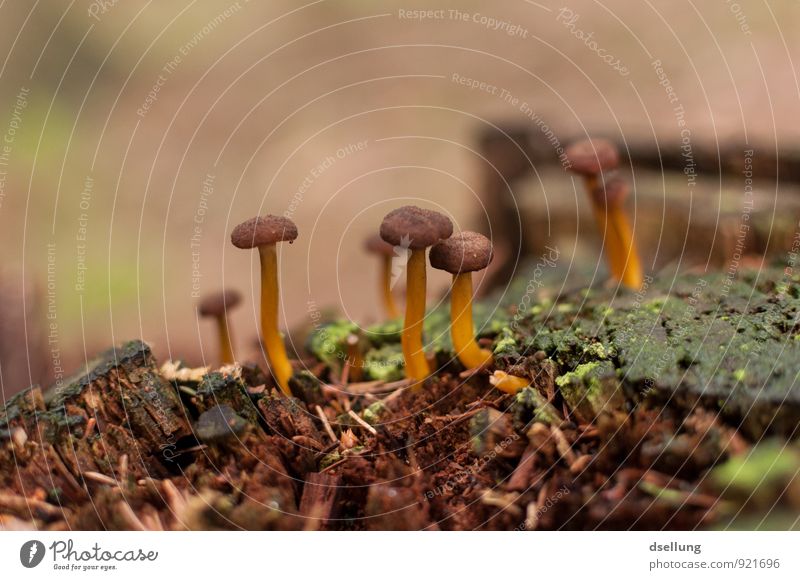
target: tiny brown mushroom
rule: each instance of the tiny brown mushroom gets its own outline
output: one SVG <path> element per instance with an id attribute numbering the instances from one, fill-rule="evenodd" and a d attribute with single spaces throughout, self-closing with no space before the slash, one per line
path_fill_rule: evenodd
<path id="1" fill-rule="evenodd" d="M 272 215 L 254 217 L 236 226 L 231 235 L 232 244 L 237 248 L 246 249 L 258 248 L 261 267 L 261 332 L 271 370 L 284 393 L 291 396 L 289 381 L 293 373 L 279 328 L 278 321 L 279 292 L 276 244 L 283 241 L 293 242 L 298 236 L 297 226 L 288 218 Z"/>
<path id="2" fill-rule="evenodd" d="M 364 245 L 366 250 L 370 253 L 379 257 L 381 261 L 381 267 L 379 283 L 379 287 L 385 312 L 388 317 L 393 319 L 399 317 L 399 310 L 396 304 L 392 290 L 391 276 L 392 264 L 392 260 L 395 255 L 394 246 L 384 241 L 379 235 L 375 234 L 367 239 Z"/>
<path id="3" fill-rule="evenodd" d="M 241 295 L 237 290 L 227 289 L 207 296 L 202 300 L 198 306 L 198 313 L 203 317 L 215 318 L 217 324 L 221 363 L 224 365 L 231 364 L 235 361 L 232 345 L 232 339 L 228 317 L 228 311 L 236 307 L 241 301 Z"/>
<path id="4" fill-rule="evenodd" d="M 449 218 L 438 212 L 414 206 L 404 206 L 391 211 L 385 217 L 380 228 L 380 235 L 383 240 L 394 246 L 399 246 L 413 250 L 425 249 L 452 235 L 453 229 L 452 223 Z"/>
<path id="5" fill-rule="evenodd" d="M 389 244 L 410 250 L 406 271 L 407 280 L 405 320 L 401 340 L 406 368 L 406 375 L 415 381 L 415 387 L 431 373 L 424 353 L 422 335 L 426 301 L 426 248 L 450 237 L 453 230 L 452 222 L 443 214 L 414 206 L 404 206 L 388 213 L 380 226 L 380 237 Z"/>
<path id="6" fill-rule="evenodd" d="M 565 154 L 572 170 L 581 175 L 587 180 L 587 188 L 590 192 L 596 185 L 596 180 L 605 172 L 615 169 L 619 166 L 619 154 L 617 148 L 611 141 L 600 138 L 582 140 L 572 144 L 566 149 Z"/>
<path id="7" fill-rule="evenodd" d="M 433 246 L 430 253 L 430 262 L 432 267 L 449 272 L 454 276 L 451 291 L 451 337 L 456 354 L 464 366 L 469 369 L 485 366 L 492 362 L 492 353 L 480 347 L 475 338 L 472 313 L 472 299 L 473 293 L 472 272 L 485 269 L 493 259 L 492 241 L 477 232 L 463 231 Z"/>

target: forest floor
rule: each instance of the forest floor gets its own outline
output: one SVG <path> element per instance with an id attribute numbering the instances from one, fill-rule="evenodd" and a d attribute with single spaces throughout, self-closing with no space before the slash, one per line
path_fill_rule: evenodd
<path id="1" fill-rule="evenodd" d="M 0 414 L 0 529 L 440 529 L 445 530 L 624 529 L 791 529 L 800 522 L 800 450 L 794 442 L 800 418 L 800 393 L 796 381 L 800 365 L 800 282 L 789 270 L 774 268 L 742 273 L 735 280 L 719 274 L 652 280 L 638 293 L 608 288 L 577 290 L 558 298 L 496 308 L 491 300 L 475 306 L 481 343 L 494 351 L 496 368 L 466 373 L 450 350 L 446 310 L 431 312 L 425 326 L 435 373 L 417 390 L 403 381 L 397 321 L 361 330 L 346 322 L 333 322 L 315 331 L 291 384 L 294 397 L 282 396 L 269 375 L 254 365 L 195 370 L 169 361 L 159 368 L 147 345 L 135 340 L 99 356 L 88 371 L 49 389 L 32 388 L 19 393 Z M 489 380 L 494 369 L 529 379 L 531 385 L 512 395 L 494 389 Z M 359 364 L 343 339 L 352 334 L 359 336 Z"/>

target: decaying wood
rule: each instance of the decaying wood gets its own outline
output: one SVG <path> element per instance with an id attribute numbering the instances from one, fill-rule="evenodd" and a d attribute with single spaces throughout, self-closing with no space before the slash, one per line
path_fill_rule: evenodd
<path id="1" fill-rule="evenodd" d="M 299 510 L 303 517 L 309 518 L 304 529 L 326 529 L 328 524 L 329 520 L 337 516 L 337 499 L 340 490 L 341 476 L 324 473 L 309 473 L 304 484 Z"/>

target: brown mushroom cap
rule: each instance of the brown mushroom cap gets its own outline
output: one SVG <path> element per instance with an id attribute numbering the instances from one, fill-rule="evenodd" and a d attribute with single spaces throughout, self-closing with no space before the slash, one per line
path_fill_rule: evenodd
<path id="1" fill-rule="evenodd" d="M 293 221 L 285 217 L 272 215 L 265 215 L 256 217 L 246 221 L 235 227 L 231 235 L 231 241 L 236 248 L 249 249 L 263 245 L 286 241 L 292 242 L 298 237 L 298 230 Z"/>
<path id="2" fill-rule="evenodd" d="M 382 256 L 394 256 L 394 246 L 393 246 L 382 239 L 379 234 L 374 234 L 365 240 L 364 247 L 370 253 Z"/>
<path id="3" fill-rule="evenodd" d="M 624 177 L 615 174 L 604 180 L 593 189 L 592 195 L 597 201 L 602 203 L 605 200 L 608 205 L 611 206 L 622 204 L 627 197 L 630 191 L 629 183 Z"/>
<path id="4" fill-rule="evenodd" d="M 421 249 L 431 246 L 452 235 L 453 225 L 449 218 L 440 213 L 415 206 L 403 206 L 392 211 L 385 216 L 380 228 L 380 235 L 383 240 L 394 246 L 403 246 L 413 249 Z"/>
<path id="5" fill-rule="evenodd" d="M 444 270 L 452 274 L 457 274 L 482 270 L 490 264 L 493 258 L 493 250 L 491 241 L 486 237 L 478 233 L 469 231 L 463 231 L 437 244 L 431 249 L 429 258 L 432 267 L 440 270 Z"/>
<path id="6" fill-rule="evenodd" d="M 619 164 L 619 154 L 615 145 L 607 139 L 586 139 L 572 144 L 566 149 L 565 154 L 574 172 L 584 175 L 597 175 L 605 171 L 615 169 Z"/>
<path id="7" fill-rule="evenodd" d="M 201 301 L 198 307 L 199 314 L 204 317 L 209 316 L 219 316 L 223 314 L 229 309 L 236 307 L 241 302 L 242 296 L 237 290 L 227 289 L 207 296 Z"/>

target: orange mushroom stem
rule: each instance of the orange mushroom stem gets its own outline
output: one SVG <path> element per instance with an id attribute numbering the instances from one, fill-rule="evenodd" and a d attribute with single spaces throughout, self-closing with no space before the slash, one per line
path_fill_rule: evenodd
<path id="1" fill-rule="evenodd" d="M 225 290 L 208 296 L 202 300 L 198 308 L 199 314 L 204 317 L 214 318 L 217 326 L 217 332 L 221 364 L 226 365 L 234 363 L 235 359 L 233 351 L 232 338 L 228 316 L 228 311 L 236 307 L 241 302 L 241 297 L 240 293 L 234 290 Z"/>
<path id="2" fill-rule="evenodd" d="M 414 206 L 404 206 L 388 213 L 381 224 L 380 233 L 381 237 L 385 242 L 409 252 L 406 267 L 406 300 L 404 324 L 401 339 L 407 377 L 413 381 L 413 388 L 419 388 L 424 380 L 430 375 L 430 368 L 424 352 L 423 329 L 426 305 L 426 249 L 444 239 L 452 235 L 452 222 L 443 214 Z"/>
<path id="3" fill-rule="evenodd" d="M 598 212 L 605 225 L 605 244 L 608 250 L 609 259 L 613 275 L 625 285 L 634 290 L 640 290 L 643 284 L 643 272 L 639 256 L 634 242 L 633 231 L 624 207 L 624 202 L 629 193 L 629 186 L 627 181 L 620 176 L 614 175 L 597 186 L 592 192 Z"/>
<path id="4" fill-rule="evenodd" d="M 400 317 L 400 312 L 397 306 L 392 289 L 392 263 L 395 256 L 394 246 L 392 246 L 376 235 L 368 238 L 365 244 L 367 251 L 378 256 L 381 262 L 381 266 L 379 274 L 379 291 L 385 314 L 389 318 L 393 319 Z"/>
<path id="5" fill-rule="evenodd" d="M 451 337 L 456 355 L 467 370 L 490 365 L 493 360 L 491 351 L 481 348 L 476 341 L 473 320 L 473 295 L 472 272 L 485 269 L 493 259 L 492 245 L 489 239 L 478 233 L 465 231 L 437 244 L 431 249 L 430 260 L 432 267 L 449 272 L 453 275 L 450 298 L 451 306 Z"/>

